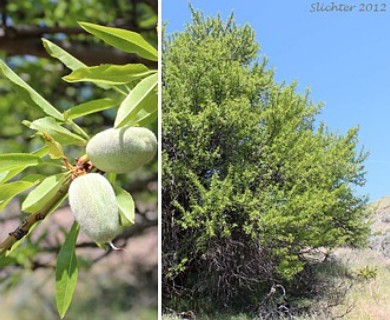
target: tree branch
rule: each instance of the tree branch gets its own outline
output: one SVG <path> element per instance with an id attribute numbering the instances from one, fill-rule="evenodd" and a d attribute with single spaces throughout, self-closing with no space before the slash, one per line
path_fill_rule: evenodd
<path id="1" fill-rule="evenodd" d="M 82 34 L 86 34 L 88 33 L 79 27 L 43 27 L 31 25 L 20 25 L 16 26 L 11 26 L 3 28 L 3 33 L 6 37 L 11 39 L 22 38 L 39 38 L 46 34 L 55 34 L 60 33 L 69 35 Z"/>
<path id="2" fill-rule="evenodd" d="M 11 249 L 14 244 L 28 234 L 31 228 L 38 222 L 42 220 L 55 209 L 67 193 L 71 182 L 70 178 L 68 182 L 67 180 L 58 192 L 44 208 L 38 212 L 32 214 L 25 218 L 19 226 L 12 232 L 10 232 L 8 237 L 0 243 L 0 255 Z"/>
<path id="3" fill-rule="evenodd" d="M 149 60 L 142 59 L 135 55 L 119 51 L 115 49 L 107 47 L 102 47 L 94 45 L 82 44 L 74 44 L 55 42 L 58 45 L 83 62 L 90 66 L 105 63 L 123 64 L 130 63 L 142 63 L 151 68 L 157 68 L 157 63 Z M 10 55 L 30 55 L 47 58 L 51 58 L 44 48 L 40 39 L 27 37 L 28 38 L 9 38 L 4 36 L 0 38 L 0 50 L 5 52 Z"/>
<path id="4" fill-rule="evenodd" d="M 0 11 L 2 18 L 2 25 L 0 25 L 0 50 L 10 55 L 31 55 L 39 57 L 49 57 L 45 51 L 40 40 L 44 35 L 54 35 L 56 34 L 67 35 L 89 34 L 84 30 L 77 26 L 73 27 L 47 26 L 23 25 L 18 25 L 10 26 L 6 24 L 7 20 L 7 0 L 0 0 Z M 57 43 L 71 54 L 83 61 L 88 65 L 98 65 L 104 63 L 124 64 L 127 63 L 142 63 L 152 68 L 157 68 L 157 63 L 142 59 L 135 55 L 132 55 L 108 48 L 100 48 L 95 45 L 90 45 L 82 44 L 65 46 L 65 40 L 61 43 Z M 158 9 L 158 0 L 136 0 L 133 7 L 134 14 L 136 14 L 136 5 L 142 2 L 151 7 L 157 16 Z M 154 26 L 145 28 L 140 27 L 138 24 L 133 26 L 137 32 L 148 32 L 156 30 Z M 128 28 L 132 23 L 127 22 L 126 24 L 117 27 Z M 136 16 L 133 16 L 133 23 L 136 24 Z"/>
<path id="5" fill-rule="evenodd" d="M 136 223 L 130 227 L 128 227 L 114 239 L 114 241 L 123 240 L 127 240 L 140 234 L 147 229 L 158 226 L 158 219 L 154 219 L 150 220 L 145 219 L 144 221 Z M 97 246 L 95 242 L 91 241 L 85 241 L 76 244 L 76 248 L 92 248 L 101 249 Z M 60 249 L 60 246 L 49 246 L 43 247 L 42 251 L 49 253 L 55 252 L 58 253 Z"/>

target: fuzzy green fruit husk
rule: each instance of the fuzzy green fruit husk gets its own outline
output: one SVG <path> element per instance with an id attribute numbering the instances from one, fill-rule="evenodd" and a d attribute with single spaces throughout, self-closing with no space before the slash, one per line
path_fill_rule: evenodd
<path id="1" fill-rule="evenodd" d="M 115 194 L 111 185 L 105 177 L 97 173 L 90 173 L 77 177 L 71 184 L 69 190 L 69 201 L 71 209 L 76 220 L 79 223 L 81 230 L 95 242 L 103 243 L 111 241 L 119 232 L 119 210 Z"/>
<path id="2" fill-rule="evenodd" d="M 97 134 L 89 141 L 86 148 L 86 152 L 95 167 L 105 172 L 122 173 L 128 173 L 147 163 L 153 159 L 157 149 L 157 139 L 153 132 L 146 128 L 140 127 L 125 127 L 117 129 L 115 128 L 108 129 Z"/>

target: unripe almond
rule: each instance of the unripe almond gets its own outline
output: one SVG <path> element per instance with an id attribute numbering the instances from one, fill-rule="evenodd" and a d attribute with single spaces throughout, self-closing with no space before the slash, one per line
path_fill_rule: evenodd
<path id="1" fill-rule="evenodd" d="M 71 209 L 76 220 L 79 224 L 82 231 L 91 238 L 95 242 L 103 243 L 111 241 L 119 232 L 119 210 L 115 194 L 111 185 L 105 177 L 97 173 L 90 173 L 77 177 L 71 184 L 69 190 L 69 201 Z"/>
<path id="2" fill-rule="evenodd" d="M 104 172 L 125 173 L 130 172 L 152 160 L 157 150 L 157 139 L 153 132 L 146 128 L 142 127 L 125 127 L 117 129 L 115 128 L 108 129 L 97 134 L 89 141 L 86 148 L 86 152 L 89 158 L 96 167 Z"/>

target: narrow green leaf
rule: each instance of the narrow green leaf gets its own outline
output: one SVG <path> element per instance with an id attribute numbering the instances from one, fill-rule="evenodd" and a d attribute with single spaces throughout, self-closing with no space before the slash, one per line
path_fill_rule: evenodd
<path id="1" fill-rule="evenodd" d="M 73 71 L 79 68 L 87 67 L 88 66 L 73 56 L 57 45 L 53 43 L 46 39 L 42 39 L 43 43 L 44 46 L 49 55 L 56 59 L 60 61 L 67 67 Z M 108 89 L 110 87 L 100 84 L 96 84 L 100 87 L 104 89 Z"/>
<path id="2" fill-rule="evenodd" d="M 77 284 L 78 272 L 77 258 L 75 252 L 75 247 L 79 230 L 79 225 L 75 221 L 72 227 L 66 238 L 64 243 L 60 250 L 57 258 L 56 273 L 56 306 L 61 319 L 64 317 L 71 303 L 76 284 Z"/>
<path id="3" fill-rule="evenodd" d="M 0 210 L 1 210 L 17 195 L 39 183 L 43 176 L 39 175 L 31 175 L 26 177 L 23 180 L 11 182 L 6 184 L 0 185 Z"/>
<path id="4" fill-rule="evenodd" d="M 134 224 L 135 214 L 135 209 L 134 202 L 130 194 L 125 190 L 118 186 L 114 187 L 118 204 L 120 217 L 120 225 L 123 226 L 129 226 Z"/>
<path id="5" fill-rule="evenodd" d="M 33 154 L 17 153 L 11 153 L 7 154 L 0 154 L 0 172 L 8 171 L 12 170 L 16 170 L 24 168 L 31 166 L 36 166 L 40 164 L 41 160 L 39 156 Z"/>
<path id="6" fill-rule="evenodd" d="M 82 62 L 76 58 L 57 45 L 46 39 L 42 39 L 43 44 L 45 48 L 49 55 L 56 59 L 60 60 L 65 66 L 72 70 L 75 70 L 82 67 L 86 67 L 86 65 Z"/>
<path id="7" fill-rule="evenodd" d="M 48 154 L 49 152 L 49 148 L 46 146 L 44 146 L 39 149 L 31 153 L 34 154 L 40 157 L 41 158 Z"/>
<path id="8" fill-rule="evenodd" d="M 22 211 L 30 213 L 34 213 L 37 212 L 43 208 L 50 202 L 60 189 L 63 185 L 65 181 L 69 177 L 67 173 L 58 173 L 60 174 L 53 175 L 46 178 L 32 191 L 31 191 L 22 204 Z"/>
<path id="9" fill-rule="evenodd" d="M 115 121 L 115 127 L 118 128 L 123 126 L 127 124 L 134 119 L 139 111 L 144 108 L 150 113 L 154 108 L 157 110 L 157 93 L 158 75 L 154 74 L 139 82 L 137 85 L 123 101 L 119 107 Z"/>
<path id="10" fill-rule="evenodd" d="M 31 182 L 29 183 L 34 183 L 34 185 L 38 183 L 44 179 L 45 177 L 44 175 L 40 174 L 31 174 L 22 178 L 20 181 Z"/>
<path id="11" fill-rule="evenodd" d="M 53 106 L 15 73 L 0 59 L 0 72 L 5 77 L 12 82 L 13 87 L 17 92 L 20 98 L 22 98 L 29 106 L 37 108 L 44 112 L 47 115 L 51 116 L 56 119 L 63 120 L 63 115 Z"/>
<path id="12" fill-rule="evenodd" d="M 135 123 L 137 124 L 135 125 L 142 127 L 146 127 L 150 128 L 153 124 L 153 123 L 157 121 L 158 117 L 158 112 L 156 109 L 155 112 L 151 113 L 140 118 L 139 120 L 137 119 Z M 137 113 L 137 117 L 138 119 L 138 115 Z"/>
<path id="13" fill-rule="evenodd" d="M 114 107 L 117 103 L 115 100 L 107 98 L 102 98 L 104 99 L 100 99 L 89 101 L 85 103 L 75 106 L 67 110 L 66 113 L 65 117 L 71 119 L 73 119 L 78 118 L 83 116 L 101 111 Z"/>
<path id="14" fill-rule="evenodd" d="M 99 66 L 87 67 L 79 68 L 75 70 L 70 74 L 62 78 L 68 82 L 74 82 L 87 81 L 97 83 L 101 83 L 109 85 L 117 85 L 126 84 L 135 80 L 143 78 L 157 71 L 152 71 L 142 64 L 135 64 L 117 65 L 105 64 Z"/>
<path id="15" fill-rule="evenodd" d="M 157 95 L 153 95 L 155 96 L 151 97 L 148 104 L 145 104 L 144 108 L 142 109 L 133 117 L 131 119 L 126 125 L 133 126 L 138 125 L 142 127 L 147 127 L 157 119 L 158 112 L 157 107 L 158 99 Z"/>
<path id="16" fill-rule="evenodd" d="M 146 41 L 143 38 L 140 34 L 123 29 L 117 28 L 107 27 L 85 22 L 79 22 L 80 26 L 90 33 L 94 35 L 102 40 L 108 44 L 114 47 L 123 51 L 131 53 L 135 53 L 141 57 L 149 60 L 156 61 L 158 60 L 158 53 L 156 49 Z"/>
<path id="17" fill-rule="evenodd" d="M 54 140 L 58 142 L 62 145 L 76 144 L 82 146 L 86 144 L 86 140 L 78 135 L 71 132 L 65 128 L 60 125 L 56 120 L 50 117 L 44 117 L 27 124 L 30 128 L 38 131 L 42 133 L 48 133 Z"/>
<path id="18" fill-rule="evenodd" d="M 7 171 L 1 172 L 0 173 L 0 184 L 6 183 L 8 181 L 23 171 L 27 168 L 28 168 L 28 166 L 24 166 L 19 168 Z"/>
<path id="19" fill-rule="evenodd" d="M 8 171 L 0 172 L 0 184 L 7 182 L 9 180 L 26 169 L 29 166 L 22 166 L 22 167 L 15 169 L 10 170 Z M 48 152 L 48 147 L 46 146 L 43 147 L 33 152 L 32 154 L 41 158 L 45 156 Z"/>
<path id="20" fill-rule="evenodd" d="M 116 185 L 117 174 L 112 172 L 108 172 L 107 174 L 106 172 L 106 177 L 109 182 L 114 186 Z"/>

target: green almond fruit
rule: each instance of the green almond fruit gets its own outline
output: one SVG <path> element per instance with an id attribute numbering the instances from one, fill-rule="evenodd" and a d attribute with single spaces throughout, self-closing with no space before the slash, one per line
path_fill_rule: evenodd
<path id="1" fill-rule="evenodd" d="M 128 173 L 147 163 L 153 159 L 157 150 L 157 141 L 156 137 L 152 131 L 143 127 L 123 127 L 118 129 L 114 128 L 108 129 L 97 134 L 89 141 L 86 148 L 86 152 L 89 158 L 95 167 L 105 172 L 122 173 Z"/>
<path id="2" fill-rule="evenodd" d="M 95 242 L 102 243 L 110 242 L 119 232 L 119 209 L 114 191 L 108 180 L 100 174 L 96 173 L 89 173 L 78 177 L 71 183 L 69 190 L 69 199 L 70 207 L 76 220 L 79 224 L 82 231 Z"/>

